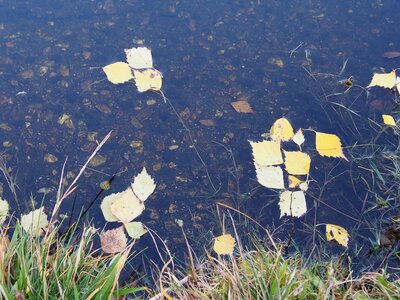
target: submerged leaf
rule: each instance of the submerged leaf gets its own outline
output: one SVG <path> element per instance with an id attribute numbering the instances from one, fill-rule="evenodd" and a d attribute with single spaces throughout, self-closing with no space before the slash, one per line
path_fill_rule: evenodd
<path id="1" fill-rule="evenodd" d="M 130 67 L 134 69 L 142 69 L 153 68 L 153 64 L 151 50 L 145 47 L 139 47 L 137 48 L 125 49 L 125 50 L 127 61 Z"/>
<path id="2" fill-rule="evenodd" d="M 153 90 L 158 91 L 161 89 L 162 85 L 162 75 L 158 70 L 154 69 L 146 69 L 144 70 L 133 70 L 134 74 L 134 78 L 136 86 L 139 92 L 144 92 L 149 90 Z"/>
<path id="3" fill-rule="evenodd" d="M 272 126 L 270 130 L 270 135 L 273 140 L 280 141 L 289 141 L 294 135 L 293 127 L 292 126 L 289 121 L 285 118 L 281 118 L 277 120 L 276 120 Z"/>
<path id="4" fill-rule="evenodd" d="M 156 185 L 153 178 L 147 173 L 146 168 L 142 168 L 144 169 L 135 177 L 131 186 L 135 194 L 140 200 L 144 202 L 154 191 L 156 187 Z"/>
<path id="5" fill-rule="evenodd" d="M 111 213 L 116 217 L 123 223 L 128 223 L 140 215 L 144 211 L 145 207 L 142 201 L 136 196 L 131 187 L 128 187 L 124 192 L 118 193 L 116 199 L 112 203 L 110 207 Z"/>
<path id="6" fill-rule="evenodd" d="M 132 222 L 125 224 L 125 228 L 129 236 L 134 239 L 138 239 L 143 235 L 148 232 L 148 231 L 141 222 L 137 222 L 136 221 Z"/>
<path id="7" fill-rule="evenodd" d="M 235 242 L 234 238 L 229 234 L 225 234 L 215 238 L 213 248 L 216 253 L 220 255 L 232 255 L 234 250 Z"/>
<path id="8" fill-rule="evenodd" d="M 309 173 L 310 169 L 311 160 L 310 156 L 306 153 L 299 151 L 284 151 L 285 159 L 285 166 L 286 170 L 289 174 L 296 175 L 306 175 Z"/>
<path id="9" fill-rule="evenodd" d="M 283 163 L 283 159 L 280 147 L 280 143 L 275 141 L 267 141 L 265 140 L 261 142 L 255 142 L 249 141 L 250 145 L 252 146 L 254 162 L 260 165 L 265 166 L 277 165 Z"/>
<path id="10" fill-rule="evenodd" d="M 384 124 L 389 126 L 393 126 L 396 127 L 396 122 L 392 115 L 387 115 L 383 114 L 382 116 Z"/>
<path id="11" fill-rule="evenodd" d="M 316 149 L 321 156 L 335 157 L 339 157 L 343 158 L 347 160 L 343 152 L 341 143 L 340 139 L 337 135 L 333 134 L 324 133 L 318 132 L 316 132 Z"/>
<path id="12" fill-rule="evenodd" d="M 102 250 L 106 253 L 111 253 L 109 254 L 117 253 L 122 251 L 126 248 L 127 244 L 127 238 L 124 231 L 123 226 L 120 226 L 120 227 L 106 231 L 103 231 L 100 235 L 101 246 Z"/>
<path id="13" fill-rule="evenodd" d="M 293 192 L 285 190 L 280 195 L 280 199 L 279 203 L 280 209 L 280 217 L 282 218 L 284 215 L 296 217 L 300 217 L 306 213 L 307 212 L 307 208 L 306 204 L 305 195 L 303 191 L 297 191 Z"/>
<path id="14" fill-rule="evenodd" d="M 376 86 L 386 88 L 392 89 L 396 84 L 396 73 L 394 69 L 392 72 L 388 73 L 378 74 L 374 74 L 370 84 L 367 87 L 367 88 Z"/>
<path id="15" fill-rule="evenodd" d="M 280 166 L 262 166 L 255 163 L 255 166 L 257 178 L 258 182 L 265 187 L 269 188 L 278 189 L 283 189 L 284 187 L 284 181 L 283 172 Z"/>
<path id="16" fill-rule="evenodd" d="M 239 100 L 239 101 L 232 102 L 230 103 L 233 108 L 234 108 L 236 112 L 241 113 L 254 113 L 254 112 L 250 105 L 247 101 L 243 100 Z"/>
<path id="17" fill-rule="evenodd" d="M 133 78 L 132 72 L 131 69 L 127 63 L 123 62 L 115 62 L 115 63 L 107 65 L 108 66 L 103 67 L 103 71 L 104 71 L 109 81 L 115 84 L 123 83 L 128 81 Z"/>
<path id="18" fill-rule="evenodd" d="M 26 215 L 22 215 L 21 218 L 21 225 L 24 230 L 29 233 L 36 237 L 41 235 L 42 231 L 48 226 L 48 218 L 44 211 L 44 207 L 42 207 L 33 211 L 32 211 Z"/>
<path id="19" fill-rule="evenodd" d="M 346 229 L 340 226 L 331 224 L 326 224 L 326 237 L 328 241 L 334 240 L 345 247 L 348 247 L 349 235 Z"/>

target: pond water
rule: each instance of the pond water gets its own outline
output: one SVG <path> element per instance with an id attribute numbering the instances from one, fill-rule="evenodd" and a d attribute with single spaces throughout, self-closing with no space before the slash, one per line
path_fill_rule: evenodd
<path id="1" fill-rule="evenodd" d="M 75 216 L 93 200 L 100 191 L 100 183 L 117 174 L 109 189 L 102 194 L 86 216 L 99 228 L 106 225 L 98 205 L 105 195 L 124 190 L 144 165 L 158 184 L 139 220 L 157 232 L 166 242 L 171 251 L 179 255 L 184 248 L 184 238 L 174 220 L 181 219 L 191 244 L 197 249 L 210 245 L 211 236 L 221 234 L 221 214 L 229 211 L 221 208 L 217 214 L 216 203 L 221 202 L 240 210 L 267 227 L 276 228 L 276 237 L 285 241 L 292 235 L 292 245 L 310 250 L 312 244 L 328 253 L 341 253 L 342 247 L 325 241 L 322 223 L 333 223 L 347 228 L 351 236 L 349 252 L 362 270 L 381 267 L 381 258 L 368 257 L 372 248 L 370 240 L 376 240 L 381 228 L 373 225 L 381 214 L 365 217 L 364 213 L 375 203 L 375 191 L 368 190 L 361 180 L 350 180 L 352 162 L 318 156 L 311 142 L 305 147 L 312 159 L 310 188 L 307 192 L 308 213 L 295 221 L 293 233 L 290 218 L 279 218 L 278 191 L 263 188 L 256 180 L 249 140 L 261 140 L 276 119 L 286 116 L 295 128 L 311 129 L 340 135 L 344 147 L 369 142 L 368 128 L 358 128 L 346 110 L 341 110 L 340 105 L 351 106 L 360 119 L 378 119 L 379 113 L 390 113 L 391 94 L 373 90 L 370 94 L 355 85 L 368 86 L 373 72 L 396 69 L 400 60 L 382 57 L 386 51 L 400 51 L 396 29 L 399 19 L 400 2 L 395 0 L 375 1 L 139 1 L 20 1 L 0 0 L 0 127 L 1 147 L 11 172 L 17 179 L 19 200 L 24 213 L 29 210 L 28 200 L 33 196 L 38 206 L 42 201 L 49 211 L 54 203 L 63 164 L 67 156 L 65 184 L 70 183 L 102 138 L 112 129 L 112 135 L 93 164 L 85 171 L 76 191 L 62 206 L 62 213 Z M 114 85 L 108 81 L 100 67 L 125 59 L 124 49 L 139 46 L 151 47 L 155 66 L 163 75 L 163 91 L 169 100 L 166 104 L 160 95 L 154 92 L 138 93 L 133 83 Z M 255 113 L 237 113 L 229 103 L 239 100 L 248 101 Z M 245 236 L 257 227 L 230 211 Z M 138 242 L 137 250 L 148 247 L 145 253 L 150 256 L 155 253 L 151 238 L 145 237 Z M 0 178 L 2 198 L 13 199 L 5 181 Z M 354 84 L 350 91 L 340 81 L 351 77 Z M 375 256 L 383 257 L 388 252 L 382 251 Z M 310 130 L 305 137 L 311 140 L 313 136 Z M 179 114 L 185 124 L 181 123 L 174 110 Z M 333 113 L 343 114 L 343 120 Z M 391 266 L 398 267 L 398 259 Z"/>

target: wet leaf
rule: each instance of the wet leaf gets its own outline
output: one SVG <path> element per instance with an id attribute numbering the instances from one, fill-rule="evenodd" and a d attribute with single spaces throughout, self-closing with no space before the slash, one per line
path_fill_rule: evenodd
<path id="1" fill-rule="evenodd" d="M 383 114 L 382 116 L 384 124 L 389 126 L 393 126 L 396 127 L 396 122 L 392 115 L 387 115 Z"/>
<path id="2" fill-rule="evenodd" d="M 285 159 L 285 166 L 286 170 L 289 174 L 296 175 L 306 175 L 309 173 L 310 169 L 311 160 L 310 156 L 306 153 L 299 151 L 284 151 Z"/>
<path id="3" fill-rule="evenodd" d="M 270 135 L 273 140 L 280 141 L 289 141 L 294 135 L 293 127 L 292 126 L 289 121 L 285 118 L 281 118 L 277 120 L 276 120 L 272 126 L 270 130 Z"/>
<path id="4" fill-rule="evenodd" d="M 8 202 L 0 197 L 0 227 L 3 224 L 6 219 L 7 216 L 9 211 L 9 206 Z"/>
<path id="5" fill-rule="evenodd" d="M 243 100 L 239 100 L 239 101 L 232 102 L 230 103 L 233 108 L 234 108 L 236 112 L 241 113 L 254 113 L 254 112 L 250 105 L 247 101 Z"/>
<path id="6" fill-rule="evenodd" d="M 292 139 L 300 148 L 301 150 L 301 145 L 305 142 L 305 138 L 301 128 L 294 134 L 294 135 Z"/>
<path id="7" fill-rule="evenodd" d="M 112 201 L 110 208 L 112 214 L 120 221 L 125 224 L 130 222 L 137 217 L 144 211 L 145 207 L 143 203 L 134 193 L 131 187 L 129 187 L 123 192 L 115 194 L 116 199 Z"/>
<path id="8" fill-rule="evenodd" d="M 225 234 L 215 238 L 213 248 L 216 253 L 220 255 L 232 255 L 234 250 L 235 242 L 234 238 L 229 234 Z"/>
<path id="9" fill-rule="evenodd" d="M 21 225 L 24 230 L 29 233 L 36 237 L 41 235 L 42 231 L 47 227 L 48 223 L 48 218 L 47 216 L 44 212 L 44 207 L 35 210 L 30 212 L 30 213 L 21 216 Z"/>
<path id="10" fill-rule="evenodd" d="M 133 191 L 135 194 L 140 200 L 144 202 L 154 191 L 156 187 L 155 181 L 154 180 L 147 172 L 146 168 L 143 168 L 141 172 L 135 177 L 131 186 Z"/>
<path id="11" fill-rule="evenodd" d="M 378 74 L 374 74 L 370 84 L 367 87 L 367 88 L 376 86 L 386 88 L 392 89 L 396 84 L 396 73 L 394 69 L 392 72 L 388 73 Z"/>
<path id="12" fill-rule="evenodd" d="M 398 51 L 388 51 L 390 52 L 385 52 L 383 55 L 384 57 L 389 58 L 395 58 L 400 57 L 400 52 Z"/>
<path id="13" fill-rule="evenodd" d="M 104 71 L 109 81 L 115 84 L 123 83 L 128 81 L 133 78 L 132 72 L 131 69 L 127 63 L 123 62 L 116 62 L 103 67 L 103 71 Z"/>
<path id="14" fill-rule="evenodd" d="M 141 47 L 135 48 L 136 47 L 129 49 L 125 49 L 125 50 L 127 61 L 130 67 L 134 69 L 142 69 L 153 68 L 153 64 L 151 50 L 145 47 Z"/>
<path id="15" fill-rule="evenodd" d="M 134 239 L 138 239 L 143 235 L 148 232 L 148 231 L 141 222 L 132 222 L 125 224 L 125 228 L 129 236 Z"/>
<path id="16" fill-rule="evenodd" d="M 103 231 L 100 235 L 101 246 L 102 250 L 106 253 L 111 253 L 109 254 L 117 253 L 122 251 L 126 248 L 127 244 L 127 238 L 124 231 L 123 226 L 120 226 L 120 227 L 106 231 Z"/>
<path id="17" fill-rule="evenodd" d="M 282 153 L 280 147 L 280 143 L 275 141 L 269 141 L 265 140 L 260 142 L 256 142 L 248 141 L 252 147 L 252 151 L 254 162 L 262 166 L 268 166 L 282 164 L 283 160 Z"/>
<path id="18" fill-rule="evenodd" d="M 326 224 L 326 237 L 328 241 L 334 240 L 338 242 L 339 244 L 345 246 L 343 247 L 348 247 L 349 235 L 346 229 L 340 226 L 331 224 Z"/>
<path id="19" fill-rule="evenodd" d="M 284 215 L 296 217 L 300 217 L 303 215 L 307 212 L 307 208 L 306 204 L 305 195 L 303 191 L 297 191 L 293 192 L 284 190 L 280 195 L 280 199 L 279 203 L 280 209 L 280 215 L 281 219 Z"/>
<path id="20" fill-rule="evenodd" d="M 136 86 L 139 92 L 144 92 L 149 90 L 153 90 L 158 91 L 161 89 L 162 85 L 162 75 L 158 70 L 154 69 L 147 69 L 142 71 L 140 70 L 134 70 L 134 78 Z"/>
<path id="21" fill-rule="evenodd" d="M 105 197 L 102 202 L 100 206 L 101 209 L 104 217 L 107 222 L 116 222 L 120 220 L 111 212 L 111 206 L 115 201 L 117 199 L 124 195 L 121 195 L 125 192 L 119 192 L 121 193 L 117 193 L 111 194 Z"/>
<path id="22" fill-rule="evenodd" d="M 283 172 L 280 166 L 263 166 L 256 164 L 255 165 L 256 173 L 258 182 L 265 187 L 269 188 L 278 189 L 283 189 L 284 187 L 284 181 Z"/>
<path id="23" fill-rule="evenodd" d="M 321 156 L 335 157 L 339 157 L 344 159 L 347 160 L 343 152 L 341 143 L 340 139 L 337 135 L 331 134 L 326 133 L 316 132 L 316 149 Z"/>

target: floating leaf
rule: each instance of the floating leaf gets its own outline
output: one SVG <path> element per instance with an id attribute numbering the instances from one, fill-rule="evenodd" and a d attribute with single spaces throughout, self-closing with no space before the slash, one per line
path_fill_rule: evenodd
<path id="1" fill-rule="evenodd" d="M 126 248 L 127 244 L 127 238 L 124 231 L 123 226 L 120 226 L 120 227 L 106 231 L 103 231 L 100 235 L 101 246 L 102 250 L 106 253 L 111 253 L 109 254 L 117 253 L 122 251 Z"/>
<path id="2" fill-rule="evenodd" d="M 261 142 L 255 142 L 249 141 L 252 147 L 252 151 L 255 164 L 256 163 L 263 166 L 268 166 L 281 164 L 283 163 L 283 159 L 280 147 L 280 143 L 275 141 L 267 141 L 265 140 Z"/>
<path id="3" fill-rule="evenodd" d="M 283 172 L 280 166 L 261 166 L 257 164 L 255 164 L 256 173 L 258 182 L 265 187 L 269 188 L 278 189 L 283 189 L 284 187 L 284 181 Z"/>
<path id="4" fill-rule="evenodd" d="M 156 185 L 153 179 L 147 172 L 145 168 L 143 168 L 143 170 L 135 177 L 133 182 L 131 186 L 135 194 L 140 200 L 144 202 L 154 191 L 156 187 Z"/>
<path id="5" fill-rule="evenodd" d="M 9 206 L 8 202 L 0 197 L 0 227 L 3 224 L 8 214 L 9 210 Z"/>
<path id="6" fill-rule="evenodd" d="M 143 235 L 148 232 L 148 231 L 141 222 L 134 222 L 136 221 L 125 224 L 125 228 L 129 236 L 134 239 L 138 239 Z"/>
<path id="7" fill-rule="evenodd" d="M 158 70 L 154 69 L 147 69 L 145 70 L 133 70 L 134 74 L 134 78 L 136 86 L 139 92 L 144 92 L 148 90 L 153 90 L 158 91 L 161 89 L 162 85 L 162 75 Z"/>
<path id="8" fill-rule="evenodd" d="M 111 212 L 111 206 L 115 201 L 117 199 L 122 196 L 124 192 L 119 192 L 121 193 L 117 193 L 111 194 L 105 197 L 102 202 L 100 206 L 101 209 L 104 217 L 107 222 L 116 222 L 120 220 Z"/>
<path id="9" fill-rule="evenodd" d="M 44 212 L 44 207 L 35 210 L 30 212 L 30 213 L 21 216 L 21 225 L 23 229 L 31 234 L 36 237 L 41 235 L 42 231 L 42 230 L 46 228 L 48 224 L 48 218 L 46 214 Z"/>
<path id="10" fill-rule="evenodd" d="M 393 69 L 393 71 L 389 73 L 378 74 L 374 74 L 370 84 L 367 87 L 367 88 L 377 86 L 381 87 L 386 88 L 392 89 L 396 84 L 396 73 Z"/>
<path id="11" fill-rule="evenodd" d="M 305 195 L 303 191 L 297 191 L 293 192 L 284 190 L 280 195 L 280 199 L 279 203 L 280 209 L 280 216 L 281 218 L 285 215 L 296 217 L 300 217 L 306 213 L 307 209 L 305 197 Z"/>
<path id="12" fill-rule="evenodd" d="M 309 173 L 311 160 L 310 156 L 306 153 L 299 151 L 284 151 L 285 159 L 285 166 L 286 170 L 289 174 L 296 175 L 306 175 Z"/>
<path id="13" fill-rule="evenodd" d="M 137 48 L 125 49 L 125 50 L 127 61 L 130 67 L 134 69 L 142 69 L 153 68 L 153 64 L 151 50 L 145 47 L 139 47 Z"/>
<path id="14" fill-rule="evenodd" d="M 346 229 L 340 226 L 331 224 L 326 224 L 326 237 L 328 241 L 334 240 L 345 247 L 348 247 L 349 235 Z"/>
<path id="15" fill-rule="evenodd" d="M 243 100 L 239 100 L 239 101 L 232 102 L 230 103 L 235 110 L 236 112 L 241 113 L 254 113 L 254 112 L 250 105 L 247 101 Z"/>
<path id="16" fill-rule="evenodd" d="M 294 135 L 292 139 L 300 148 L 301 150 L 301 145 L 305 142 L 305 138 L 301 128 L 294 134 Z"/>
<path id="17" fill-rule="evenodd" d="M 396 122 L 392 115 L 387 115 L 383 114 L 382 116 L 384 124 L 389 125 L 387 126 L 392 126 L 396 127 Z"/>
<path id="18" fill-rule="evenodd" d="M 338 157 L 344 158 L 346 161 L 347 159 L 343 153 L 342 147 L 340 139 L 337 135 L 318 132 L 316 132 L 316 149 L 321 156 Z"/>
<path id="19" fill-rule="evenodd" d="M 108 66 L 103 67 L 103 71 L 104 71 L 109 81 L 115 84 L 123 83 L 128 81 L 133 78 L 132 72 L 131 69 L 127 63 L 123 62 L 115 62 L 115 63 L 107 65 Z"/>
<path id="20" fill-rule="evenodd" d="M 137 217 L 143 212 L 145 208 L 143 203 L 134 193 L 131 187 L 122 192 L 116 194 L 113 196 L 117 199 L 111 201 L 112 203 L 110 207 L 111 212 L 117 219 L 123 223 L 128 223 Z"/>
<path id="21" fill-rule="evenodd" d="M 293 127 L 291 125 L 289 121 L 285 118 L 279 118 L 281 119 L 276 120 L 272 126 L 270 130 L 270 135 L 273 140 L 280 141 L 289 141 L 294 135 Z"/>
<path id="22" fill-rule="evenodd" d="M 301 180 L 296 177 L 292 175 L 288 175 L 288 178 L 289 188 L 294 188 L 298 186 L 301 182 Z"/>
<path id="23" fill-rule="evenodd" d="M 235 242 L 234 238 L 229 234 L 225 234 L 215 238 L 214 242 L 214 246 L 213 248 L 216 253 L 220 255 L 232 255 L 234 250 Z"/>
<path id="24" fill-rule="evenodd" d="M 308 182 L 303 182 L 299 184 L 299 188 L 300 190 L 305 192 L 307 191 L 309 186 L 308 187 Z"/>

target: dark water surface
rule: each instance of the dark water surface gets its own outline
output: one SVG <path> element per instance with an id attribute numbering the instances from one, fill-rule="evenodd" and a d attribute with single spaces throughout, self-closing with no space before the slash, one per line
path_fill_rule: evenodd
<path id="1" fill-rule="evenodd" d="M 1 151 L 5 151 L 9 166 L 17 178 L 21 201 L 27 202 L 32 195 L 38 204 L 43 200 L 49 212 L 54 201 L 63 163 L 68 155 L 65 183 L 69 183 L 103 137 L 112 129 L 112 137 L 101 150 L 99 163 L 86 171 L 75 194 L 63 205 L 62 212 L 70 214 L 75 196 L 75 215 L 92 200 L 100 190 L 99 184 L 115 173 L 122 172 L 103 195 L 124 190 L 144 165 L 159 184 L 157 190 L 147 202 L 146 210 L 139 219 L 162 236 L 174 253 L 184 249 L 184 239 L 174 219 L 182 219 L 189 238 L 194 247 L 202 246 L 206 240 L 200 238 L 221 234 L 221 227 L 216 218 L 215 202 L 223 202 L 241 210 L 266 226 L 280 227 L 276 236 L 286 241 L 291 231 L 290 218 L 279 219 L 278 193 L 262 188 L 256 181 L 248 140 L 259 140 L 277 118 L 286 116 L 295 128 L 306 128 L 338 134 L 346 147 L 364 139 L 362 128 L 356 138 L 354 124 L 327 116 L 320 102 L 326 95 L 338 93 L 332 100 L 349 105 L 363 117 L 376 118 L 370 107 L 371 100 L 384 95 L 369 95 L 355 87 L 346 96 L 341 94 L 347 89 L 338 82 L 352 75 L 356 85 L 367 86 L 374 71 L 398 68 L 399 59 L 388 60 L 381 55 L 388 51 L 400 51 L 400 41 L 396 30 L 399 20 L 400 2 L 396 0 L 378 1 L 118 1 L 0 1 L 0 123 Z M 317 233 L 308 228 L 314 224 L 334 223 L 346 227 L 352 236 L 349 249 L 363 266 L 369 266 L 370 240 L 376 239 L 370 222 L 364 222 L 362 214 L 373 202 L 373 196 L 364 191 L 356 196 L 354 185 L 349 179 L 349 164 L 342 160 L 318 157 L 310 140 L 305 149 L 312 155 L 311 177 L 315 180 L 307 193 L 309 213 L 295 222 L 294 244 L 309 248 L 311 242 L 332 252 L 343 249 L 324 240 L 323 226 L 317 226 Z M 100 68 L 112 62 L 125 60 L 124 49 L 140 45 L 151 48 L 155 66 L 164 75 L 163 90 L 189 129 L 209 173 L 209 179 L 203 164 L 193 149 L 189 134 L 179 121 L 172 108 L 156 93 L 138 93 L 132 83 L 112 85 Z M 229 103 L 238 100 L 248 100 L 255 114 L 238 114 Z M 97 201 L 89 213 L 97 228 L 105 224 Z M 138 250 L 148 245 L 150 253 L 153 248 L 151 240 L 146 237 L 138 243 Z M 12 199 L 6 184 L 2 177 L 2 197 Z M 70 119 L 61 124 L 60 119 L 66 113 Z M 314 77 L 308 75 L 310 70 L 319 74 Z M 329 206 L 320 204 L 316 199 L 326 202 Z M 346 68 L 340 73 L 347 58 Z M 377 110 L 385 111 L 384 105 Z"/>

